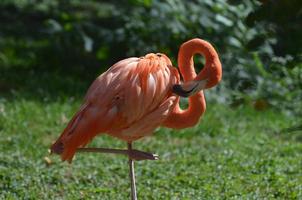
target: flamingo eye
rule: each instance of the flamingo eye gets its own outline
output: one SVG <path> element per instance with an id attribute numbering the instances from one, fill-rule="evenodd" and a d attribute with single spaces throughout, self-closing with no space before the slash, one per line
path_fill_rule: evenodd
<path id="1" fill-rule="evenodd" d="M 115 101 L 119 101 L 124 99 L 124 98 L 123 94 L 118 94 L 112 99 Z"/>

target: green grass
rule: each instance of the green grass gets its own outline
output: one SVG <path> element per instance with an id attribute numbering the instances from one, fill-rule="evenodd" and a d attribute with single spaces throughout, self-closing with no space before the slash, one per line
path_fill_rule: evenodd
<path id="1" fill-rule="evenodd" d="M 296 119 L 271 110 L 258 112 L 247 106 L 232 109 L 225 105 L 213 105 L 209 104 L 205 115 L 198 126 L 190 129 L 175 131 L 168 129 L 158 129 L 153 136 L 139 141 L 134 144 L 137 149 L 153 152 L 160 155 L 160 160 L 136 162 L 136 171 L 138 194 L 139 199 L 302 199 L 302 139 L 301 132 L 286 132 L 282 130 L 296 124 Z M 23 85 L 19 83 L 15 87 L 0 98 L 0 199 L 129 199 L 130 190 L 129 186 L 127 157 L 115 155 L 91 154 L 78 154 L 72 164 L 62 163 L 59 158 L 48 154 L 48 148 L 60 133 L 81 102 L 80 97 L 87 87 L 87 83 L 81 83 L 79 79 L 64 82 L 56 75 L 47 75 L 41 74 L 28 77 Z M 107 136 L 100 136 L 89 146 L 119 148 L 125 148 L 127 144 Z M 44 81 L 39 90 L 35 90 L 35 84 Z M 49 166 L 43 158 L 47 156 L 52 160 Z M 71 90 L 73 84 L 79 87 Z M 73 90 L 77 92 L 72 98 Z"/>

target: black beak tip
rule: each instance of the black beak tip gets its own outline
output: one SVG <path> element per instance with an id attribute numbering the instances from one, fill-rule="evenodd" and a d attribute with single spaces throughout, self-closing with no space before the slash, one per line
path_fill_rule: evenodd
<path id="1" fill-rule="evenodd" d="M 189 97 L 190 95 L 190 93 L 184 90 L 181 86 L 182 85 L 176 84 L 174 86 L 173 84 L 172 91 L 172 92 L 178 95 L 178 96 L 185 97 Z"/>

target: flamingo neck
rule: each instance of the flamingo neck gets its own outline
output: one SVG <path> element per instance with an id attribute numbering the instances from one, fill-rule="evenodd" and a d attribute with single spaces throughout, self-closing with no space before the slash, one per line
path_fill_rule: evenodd
<path id="1" fill-rule="evenodd" d="M 167 119 L 163 122 L 163 125 L 169 128 L 180 129 L 191 127 L 195 126 L 199 121 L 200 118 L 205 111 L 206 109 L 206 103 L 204 95 L 202 91 L 189 98 L 189 105 L 187 109 L 183 110 L 180 108 L 179 103 L 179 96 L 175 104 L 175 106 L 173 110 L 169 115 Z"/>
<path id="2" fill-rule="evenodd" d="M 206 88 L 210 88 L 216 85 L 220 81 L 222 74 L 221 64 L 217 53 L 210 43 L 200 39 L 193 39 L 183 44 L 180 48 L 178 58 L 179 68 L 185 82 L 191 80 L 202 80 L 207 79 L 208 81 Z M 200 54 L 204 55 L 206 61 L 204 67 L 201 72 L 197 76 L 195 71 L 193 57 L 196 54 Z"/>
<path id="3" fill-rule="evenodd" d="M 193 39 L 183 44 L 180 48 L 178 56 L 178 63 L 180 72 L 183 78 L 184 82 L 195 80 L 199 80 L 208 79 L 207 87 L 211 87 L 211 86 L 216 84 L 214 79 L 208 75 L 214 74 L 218 74 L 218 76 L 221 76 L 221 71 L 219 74 L 219 67 L 221 68 L 220 62 L 217 54 L 213 47 L 207 42 L 203 40 L 197 39 Z M 203 91 L 200 91 L 194 95 L 189 98 L 189 104 L 188 109 L 182 110 L 179 105 L 179 98 L 173 110 L 167 119 L 163 124 L 168 127 L 177 129 L 191 127 L 197 124 L 200 118 L 206 109 L 206 103 Z M 205 55 L 206 61 L 205 66 L 201 72 L 197 75 L 194 67 L 193 56 L 198 53 Z"/>

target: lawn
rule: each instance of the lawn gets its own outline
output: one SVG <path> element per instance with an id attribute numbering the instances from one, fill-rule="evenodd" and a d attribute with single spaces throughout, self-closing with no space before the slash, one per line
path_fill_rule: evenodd
<path id="1" fill-rule="evenodd" d="M 134 144 L 135 148 L 159 154 L 161 158 L 157 161 L 146 161 L 136 162 L 136 174 L 139 199 L 302 199 L 302 137 L 301 132 L 284 130 L 297 124 L 297 120 L 293 117 L 284 115 L 274 110 L 256 111 L 249 105 L 230 109 L 229 105 L 220 105 L 208 103 L 207 110 L 199 125 L 193 128 L 177 131 L 162 128 L 157 130 L 152 137 L 140 140 Z M 74 79 L 56 74 L 25 72 L 25 75 L 7 73 L 2 82 L 0 101 L 0 199 L 129 199 L 130 190 L 129 186 L 127 157 L 115 155 L 91 154 L 78 154 L 71 165 L 60 161 L 58 156 L 48 154 L 48 148 L 60 133 L 72 115 L 77 109 L 88 84 L 79 77 Z M 100 136 L 90 146 L 100 147 L 125 148 L 127 144 L 107 136 Z"/>

